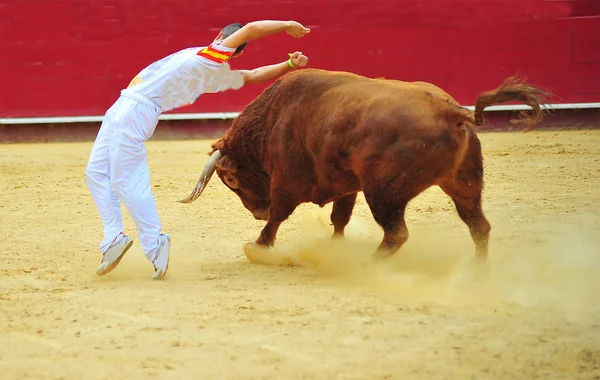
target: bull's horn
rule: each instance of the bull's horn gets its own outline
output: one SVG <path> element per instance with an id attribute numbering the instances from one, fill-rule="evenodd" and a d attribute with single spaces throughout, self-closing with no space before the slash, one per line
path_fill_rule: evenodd
<path id="1" fill-rule="evenodd" d="M 201 194 L 205 188 L 211 177 L 216 169 L 216 164 L 222 157 L 222 153 L 218 150 L 214 150 L 216 151 L 212 154 L 204 168 L 193 192 L 185 199 L 179 201 L 177 202 L 184 203 L 190 203 L 197 199 Z"/>

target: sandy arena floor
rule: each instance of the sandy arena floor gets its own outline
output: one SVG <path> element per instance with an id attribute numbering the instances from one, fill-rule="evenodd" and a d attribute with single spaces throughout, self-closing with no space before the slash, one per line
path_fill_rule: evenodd
<path id="1" fill-rule="evenodd" d="M 175 202 L 190 193 L 206 160 L 210 141 L 150 142 L 148 146 L 153 188 L 164 227 L 173 237 L 171 266 L 163 282 L 151 281 L 152 267 L 143 257 L 130 217 L 126 214 L 126 231 L 137 240 L 117 269 L 105 278 L 93 274 L 101 259 L 97 249 L 102 225 L 85 182 L 84 169 L 92 143 L 0 146 L 0 213 L 3 236 L 0 245 L 0 379 L 185 379 L 600 379 L 600 131 L 480 134 L 485 152 L 486 174 L 484 208 L 492 226 L 490 250 L 491 276 L 485 283 L 472 283 L 467 268 L 475 250 L 467 230 L 449 200 L 438 188 L 431 188 L 408 205 L 407 222 L 411 235 L 405 247 L 390 261 L 376 266 L 367 260 L 382 236 L 361 195 L 345 242 L 331 243 L 327 208 L 303 204 L 279 230 L 277 252 L 309 258 L 313 263 L 305 268 L 251 264 L 243 252 L 244 243 L 255 240 L 262 227 L 215 176 L 202 197 L 190 206 Z"/>

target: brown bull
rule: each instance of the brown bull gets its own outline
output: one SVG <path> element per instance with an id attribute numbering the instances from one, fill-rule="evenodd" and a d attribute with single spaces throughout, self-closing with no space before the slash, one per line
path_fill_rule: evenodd
<path id="1" fill-rule="evenodd" d="M 239 196 L 244 206 L 258 219 L 268 221 L 256 242 L 259 246 L 273 246 L 279 226 L 301 203 L 310 202 L 323 206 L 334 201 L 331 217 L 335 235 L 342 236 L 351 216 L 358 192 L 362 190 L 376 222 L 384 229 L 384 236 L 376 254 L 381 257 L 391 256 L 409 237 L 404 218 L 405 208 L 410 200 L 431 186 L 437 185 L 453 199 L 459 215 L 469 228 L 476 247 L 476 257 L 485 261 L 487 257 L 490 226 L 482 211 L 483 163 L 481 148 L 474 126 L 484 124 L 483 109 L 495 103 L 520 100 L 533 109 L 525 120 L 530 128 L 543 117 L 540 106 L 550 94 L 514 78 L 509 78 L 497 89 L 481 94 L 477 99 L 474 112 L 460 106 L 451 96 L 432 84 L 368 78 L 349 73 L 307 69 L 288 74 L 275 82 L 243 110 L 226 134 L 212 145 L 211 157 L 191 195 L 181 202 L 190 203 L 200 195 L 215 170 L 224 184 Z"/>

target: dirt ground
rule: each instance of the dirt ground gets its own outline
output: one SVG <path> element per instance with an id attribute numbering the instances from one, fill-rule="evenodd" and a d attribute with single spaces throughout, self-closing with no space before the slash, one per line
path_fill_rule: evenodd
<path id="1" fill-rule="evenodd" d="M 490 277 L 483 281 L 471 279 L 468 263 L 475 253 L 471 237 L 447 196 L 433 187 L 408 204 L 407 222 L 411 235 L 405 247 L 389 262 L 374 264 L 367 259 L 383 237 L 361 195 L 345 241 L 331 242 L 328 216 L 331 206 L 302 205 L 280 229 L 275 254 L 295 255 L 307 261 L 302 267 L 251 264 L 244 253 L 243 245 L 256 239 L 264 222 L 255 221 L 236 196 L 215 177 L 201 198 L 191 205 L 176 203 L 190 193 L 206 160 L 209 141 L 152 141 L 147 144 L 154 192 L 165 231 L 173 234 L 170 268 L 165 281 L 152 281 L 152 266 L 144 258 L 130 217 L 125 213 L 126 230 L 136 241 L 117 269 L 106 277 L 97 277 L 94 272 L 101 259 L 97 247 L 103 229 L 85 182 L 84 169 L 92 143 L 12 145 L 0 146 L 0 213 L 3 236 L 0 242 L 0 379 L 146 379 L 150 378 L 253 379 L 600 379 L 600 131 L 537 132 L 525 133 L 482 133 L 486 178 L 484 209 L 492 225 L 490 248 Z"/>

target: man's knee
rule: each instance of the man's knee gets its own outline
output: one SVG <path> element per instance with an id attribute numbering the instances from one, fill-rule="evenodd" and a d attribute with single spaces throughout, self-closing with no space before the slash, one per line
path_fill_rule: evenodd
<path id="1" fill-rule="evenodd" d="M 94 182 L 98 182 L 98 179 L 100 175 L 100 173 L 96 170 L 89 164 L 86 167 L 85 171 L 86 179 L 89 183 L 90 181 Z"/>
<path id="2" fill-rule="evenodd" d="M 88 163 L 85 170 L 86 181 L 88 185 L 93 184 L 98 185 L 105 186 L 112 182 L 110 176 L 100 168 L 95 165 Z"/>

